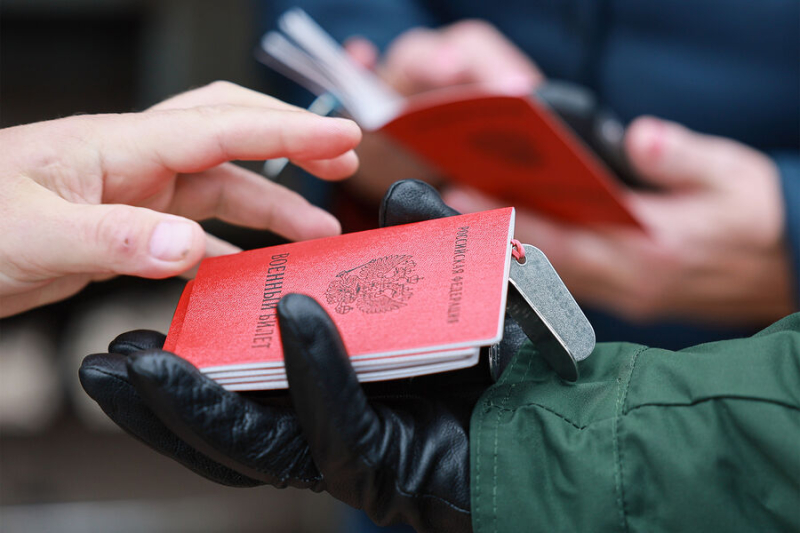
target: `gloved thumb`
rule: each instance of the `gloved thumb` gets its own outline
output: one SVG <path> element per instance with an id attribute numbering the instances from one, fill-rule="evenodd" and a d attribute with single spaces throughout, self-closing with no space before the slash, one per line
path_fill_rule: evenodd
<path id="1" fill-rule="evenodd" d="M 417 222 L 458 215 L 459 213 L 445 204 L 440 195 L 432 186 L 419 180 L 407 179 L 393 183 L 385 194 L 380 207 L 379 216 L 379 227 L 386 227 Z"/>
<path id="2" fill-rule="evenodd" d="M 629 159 L 637 171 L 641 179 L 659 188 L 668 189 L 693 188 L 707 186 L 713 183 L 715 165 L 720 156 L 720 149 L 724 150 L 716 138 L 694 132 L 676 123 L 646 116 L 637 119 L 630 124 L 626 132 L 625 146 Z"/>
<path id="3" fill-rule="evenodd" d="M 60 201 L 41 214 L 37 221 L 37 230 L 25 247 L 36 256 L 37 268 L 56 274 L 93 273 L 133 275 L 152 278 L 163 278 L 179 274 L 189 269 L 203 257 L 205 249 L 205 234 L 201 227 L 194 221 L 144 208 L 121 205 L 81 205 Z"/>

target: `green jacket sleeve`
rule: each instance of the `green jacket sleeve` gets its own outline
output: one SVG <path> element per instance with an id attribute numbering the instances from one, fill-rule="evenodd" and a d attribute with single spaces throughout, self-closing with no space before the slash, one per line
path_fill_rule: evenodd
<path id="1" fill-rule="evenodd" d="M 476 532 L 553 532 L 800 531 L 800 314 L 794 314 L 750 338 L 711 343 L 676 352 L 623 343 L 601 344 L 581 366 L 581 379 L 573 385 L 562 381 L 549 370 L 530 345 L 523 347 L 497 383 L 484 394 L 474 410 L 471 423 L 471 466 L 473 526 Z"/>

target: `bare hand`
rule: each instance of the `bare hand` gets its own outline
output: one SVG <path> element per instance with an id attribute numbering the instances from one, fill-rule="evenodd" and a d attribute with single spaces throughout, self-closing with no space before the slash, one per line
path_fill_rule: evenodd
<path id="1" fill-rule="evenodd" d="M 367 39 L 355 36 L 344 43 L 348 54 L 364 67 L 371 69 L 396 90 L 405 96 L 461 84 L 481 84 L 491 90 L 509 94 L 530 95 L 544 77 L 532 61 L 491 24 L 478 20 L 466 20 L 437 29 L 414 28 L 400 35 L 389 47 L 385 55 L 380 57 L 377 47 Z M 403 179 L 414 178 L 436 185 L 442 181 L 433 169 L 378 133 L 368 133 L 358 151 L 361 162 L 361 171 L 348 183 L 363 196 L 378 202 L 391 183 Z"/>
<path id="2" fill-rule="evenodd" d="M 793 311 L 790 263 L 784 232 L 785 215 L 777 169 L 767 156 L 732 140 L 695 133 L 679 125 L 644 116 L 630 125 L 625 138 L 628 155 L 642 177 L 658 187 L 658 192 L 629 192 L 629 204 L 647 229 L 647 234 L 612 227 L 594 231 L 559 224 L 528 212 L 518 211 L 517 237 L 543 249 L 571 290 L 581 301 L 609 309 L 637 322 L 665 318 L 687 318 L 713 324 L 767 324 Z M 444 199 L 459 211 L 477 211 L 495 204 L 471 191 L 453 190 Z"/>
<path id="3" fill-rule="evenodd" d="M 204 256 L 231 253 L 238 248 L 206 235 L 194 220 L 216 217 L 235 224 L 274 231 L 290 239 L 308 239 L 340 233 L 339 221 L 295 194 L 233 164 L 230 160 L 256 160 L 285 157 L 324 179 L 340 179 L 355 172 L 359 161 L 352 150 L 360 140 L 360 131 L 352 121 L 319 117 L 270 97 L 223 81 L 180 95 L 139 114 L 79 116 L 0 130 L 0 316 L 6 316 L 72 295 L 93 280 L 120 274 L 162 278 L 186 272 Z"/>
<path id="4" fill-rule="evenodd" d="M 389 47 L 381 61 L 373 44 L 362 38 L 351 38 L 345 46 L 351 56 L 368 68 L 375 68 L 381 77 L 402 94 L 409 95 L 453 85 L 477 83 L 487 85 L 501 92 L 528 95 L 542 81 L 543 76 L 534 63 L 518 48 L 490 23 L 478 20 L 465 20 L 438 29 L 414 28 L 400 35 Z"/>

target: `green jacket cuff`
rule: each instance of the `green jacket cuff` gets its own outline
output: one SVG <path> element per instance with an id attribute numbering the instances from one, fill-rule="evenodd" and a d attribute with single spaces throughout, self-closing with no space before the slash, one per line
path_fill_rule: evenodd
<path id="1" fill-rule="evenodd" d="M 800 313 L 784 319 L 751 338 L 711 343 L 676 352 L 623 343 L 601 344 L 581 366 L 581 378 L 575 383 L 562 382 L 546 365 L 530 344 L 524 345 L 498 383 L 485 392 L 473 412 L 471 424 L 471 474 L 473 526 L 476 533 L 516 531 L 767 531 L 800 530 L 800 452 Z"/>

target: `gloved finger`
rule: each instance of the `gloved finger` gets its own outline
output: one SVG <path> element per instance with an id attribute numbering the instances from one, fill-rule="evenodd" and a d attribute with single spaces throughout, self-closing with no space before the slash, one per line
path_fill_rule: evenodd
<path id="1" fill-rule="evenodd" d="M 379 497 L 362 494 L 358 487 L 375 486 L 371 477 L 376 475 L 381 441 L 384 437 L 383 422 L 370 405 L 360 385 L 335 326 L 325 311 L 310 297 L 298 294 L 288 294 L 278 303 L 278 318 L 289 388 L 296 414 L 317 465 L 325 477 L 329 492 L 353 506 L 362 508 L 363 498 Z"/>
<path id="2" fill-rule="evenodd" d="M 130 355 L 137 352 L 162 348 L 166 339 L 165 335 L 159 332 L 151 330 L 134 330 L 121 334 L 111 341 L 108 350 L 113 354 Z M 127 372 L 125 375 L 127 380 Z"/>
<path id="3" fill-rule="evenodd" d="M 188 362 L 170 353 L 161 351 L 148 351 L 132 355 L 128 360 L 127 367 L 129 377 L 144 401 L 169 429 L 190 446 L 215 461 L 248 477 L 279 487 L 292 486 L 300 488 L 320 489 L 322 479 L 309 454 L 306 442 L 291 410 L 259 405 L 238 394 L 226 390 L 203 374 Z"/>
<path id="4" fill-rule="evenodd" d="M 468 448 L 466 436 L 447 411 L 424 399 L 405 396 L 407 404 L 403 410 L 393 410 L 381 404 L 371 405 L 360 385 L 335 326 L 322 307 L 309 297 L 290 293 L 278 303 L 278 316 L 290 393 L 298 419 L 315 461 L 325 479 L 326 491 L 349 505 L 366 510 L 372 520 L 381 525 L 404 522 L 421 531 L 467 531 L 469 520 L 468 497 L 451 499 L 439 490 L 445 482 L 464 488 L 468 483 Z M 428 426 L 432 433 L 414 427 L 417 420 L 440 421 Z M 437 487 L 429 494 L 426 487 Z"/>
<path id="5" fill-rule="evenodd" d="M 442 200 L 438 192 L 431 186 L 419 180 L 403 180 L 394 183 L 385 194 L 380 207 L 379 216 L 379 227 L 385 227 L 422 221 L 458 215 L 457 211 L 447 206 Z"/>
<path id="6" fill-rule="evenodd" d="M 200 475 L 212 481 L 229 486 L 250 487 L 261 485 L 261 482 L 252 479 L 211 460 L 188 445 L 171 432 L 145 404 L 128 378 L 125 355 L 111 353 L 90 355 L 85 358 L 79 370 L 79 379 L 85 391 L 118 426 L 134 437 L 156 451 L 175 460 Z M 117 338 L 112 344 L 129 353 L 135 350 L 135 339 L 128 341 L 119 338 L 129 334 L 144 333 L 160 334 L 154 332 L 131 332 Z"/>

